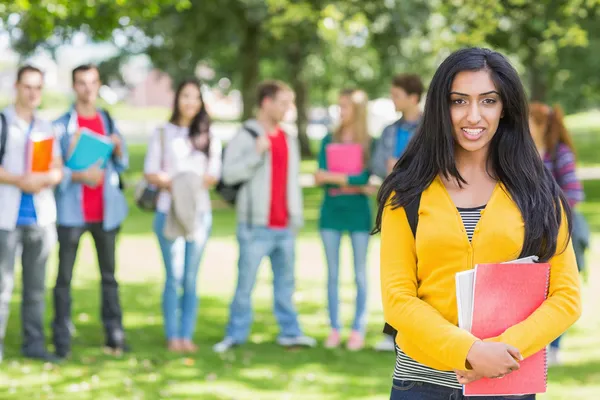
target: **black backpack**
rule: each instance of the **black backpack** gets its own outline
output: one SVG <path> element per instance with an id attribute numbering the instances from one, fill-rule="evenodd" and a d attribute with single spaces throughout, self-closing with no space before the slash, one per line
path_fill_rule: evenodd
<path id="1" fill-rule="evenodd" d="M 414 237 L 416 238 L 416 232 L 418 223 L 419 215 L 418 213 L 420 205 L 421 197 L 420 193 L 414 200 L 405 207 L 405 210 L 408 222 Z M 383 333 L 393 337 L 394 343 L 397 335 L 397 330 L 390 325 L 386 322 L 383 329 Z"/>
<path id="2" fill-rule="evenodd" d="M 6 145 L 8 136 L 8 126 L 6 118 L 4 114 L 0 112 L 0 122 L 1 126 L 0 131 L 0 165 L 2 165 L 6 149 Z"/>
<path id="3" fill-rule="evenodd" d="M 225 183 L 221 177 L 215 188 L 216 192 L 218 193 L 225 202 L 232 206 L 236 205 L 237 196 L 239 191 L 246 181 L 241 182 L 231 185 Z M 243 127 L 255 140 L 258 136 L 258 133 L 254 130 L 245 125 Z M 223 160 L 225 156 L 226 147 L 222 153 Z"/>

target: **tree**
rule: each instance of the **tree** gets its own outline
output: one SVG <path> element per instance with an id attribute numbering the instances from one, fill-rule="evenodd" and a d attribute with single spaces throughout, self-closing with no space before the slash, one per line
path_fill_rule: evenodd
<path id="1" fill-rule="evenodd" d="M 437 45 L 441 47 L 454 48 L 466 45 L 486 45 L 504 52 L 519 62 L 524 72 L 524 77 L 528 83 L 530 95 L 533 100 L 545 100 L 564 60 L 560 57 L 561 52 L 587 48 L 589 44 L 590 20 L 594 20 L 597 26 L 598 8 L 600 4 L 599 0 L 542 0 L 535 2 L 523 0 L 463 0 L 452 2 L 442 2 L 437 8 L 439 17 L 442 21 L 436 34 L 440 38 Z"/>

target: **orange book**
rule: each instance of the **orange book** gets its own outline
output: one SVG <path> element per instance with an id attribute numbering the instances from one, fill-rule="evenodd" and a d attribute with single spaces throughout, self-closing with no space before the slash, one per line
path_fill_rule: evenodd
<path id="1" fill-rule="evenodd" d="M 30 172 L 49 172 L 52 163 L 53 157 L 54 137 L 50 136 L 51 137 L 36 138 L 32 138 L 29 143 L 29 167 Z"/>
<path id="2" fill-rule="evenodd" d="M 508 328 L 521 322 L 531 315 L 547 298 L 550 269 L 549 263 L 505 263 L 503 264 L 478 264 L 475 269 L 473 284 L 472 323 L 471 332 L 477 337 L 483 339 L 495 337 L 503 333 Z M 481 379 L 464 386 L 464 396 L 503 396 L 542 393 L 546 391 L 547 377 L 546 350 L 544 349 L 520 362 L 520 369 L 509 374 L 499 379 Z"/>

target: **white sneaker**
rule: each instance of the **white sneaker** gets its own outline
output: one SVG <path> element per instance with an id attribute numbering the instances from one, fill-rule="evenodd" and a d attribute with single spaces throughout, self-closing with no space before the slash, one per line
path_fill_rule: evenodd
<path id="1" fill-rule="evenodd" d="M 307 336 L 303 336 L 291 337 L 278 337 L 276 341 L 278 345 L 285 347 L 315 347 L 317 343 L 315 339 Z"/>
<path id="2" fill-rule="evenodd" d="M 218 343 L 213 346 L 213 351 L 217 353 L 224 353 L 231 349 L 233 347 L 237 345 L 233 338 L 229 337 L 225 337 L 222 341 Z"/>
<path id="3" fill-rule="evenodd" d="M 384 335 L 384 338 L 374 346 L 374 350 L 384 352 L 388 352 L 395 351 L 395 345 L 394 341 L 392 337 L 388 335 Z"/>

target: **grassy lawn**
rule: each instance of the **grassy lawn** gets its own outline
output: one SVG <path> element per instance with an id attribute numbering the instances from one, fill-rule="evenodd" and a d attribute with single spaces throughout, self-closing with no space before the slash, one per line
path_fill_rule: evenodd
<path id="1" fill-rule="evenodd" d="M 237 400 L 244 399 L 285 400 L 383 400 L 389 398 L 390 376 L 394 361 L 394 354 L 379 354 L 367 349 L 357 353 L 319 348 L 299 351 L 286 351 L 273 344 L 278 329 L 272 314 L 272 290 L 270 269 L 267 262 L 262 268 L 254 295 L 255 315 L 250 343 L 225 355 L 215 355 L 210 347 L 222 337 L 228 314 L 228 305 L 235 286 L 237 253 L 234 237 L 235 222 L 233 212 L 215 199 L 213 236 L 207 247 L 199 278 L 200 308 L 196 336 L 201 351 L 193 356 L 179 356 L 166 353 L 160 311 L 163 272 L 159 251 L 151 232 L 151 215 L 132 208 L 120 239 L 118 275 L 125 314 L 124 323 L 134 352 L 118 358 L 102 354 L 103 333 L 99 318 L 99 276 L 90 237 L 84 238 L 78 260 L 73 285 L 73 318 L 77 329 L 72 360 L 57 366 L 45 365 L 20 358 L 19 286 L 15 289 L 6 341 L 6 358 L 0 370 L 0 399 L 176 399 Z M 548 394 L 538 397 L 543 400 L 581 399 L 595 400 L 600 397 L 600 316 L 594 306 L 600 302 L 600 181 L 585 181 L 587 200 L 581 207 L 595 233 L 592 250 L 588 255 L 590 273 L 585 288 L 585 308 L 583 317 L 564 340 L 564 366 L 550 369 Z M 322 342 L 328 334 L 325 285 L 325 267 L 316 227 L 321 193 L 318 189 L 305 189 L 305 200 L 307 225 L 300 235 L 297 250 L 297 289 L 296 299 L 304 330 Z M 378 282 L 379 241 L 374 237 L 369 254 L 369 320 L 367 342 L 370 347 L 379 339 L 382 318 Z M 354 294 L 349 243 L 345 241 L 342 248 L 341 307 L 346 325 L 352 320 Z M 144 153 L 143 147 L 132 147 L 132 172 L 127 177 L 130 184 L 138 180 Z M 49 263 L 47 282 L 50 289 L 56 276 L 56 255 Z M 47 327 L 52 316 L 51 289 L 47 294 Z"/>
<path id="2" fill-rule="evenodd" d="M 378 354 L 368 349 L 354 354 L 343 350 L 330 351 L 320 348 L 298 351 L 284 351 L 273 344 L 277 329 L 271 310 L 272 298 L 271 275 L 267 264 L 263 266 L 254 295 L 255 319 L 251 343 L 223 356 L 213 354 L 209 347 L 221 338 L 227 318 L 227 308 L 235 283 L 236 249 L 232 238 L 233 216 L 229 210 L 222 208 L 215 211 L 215 234 L 207 249 L 199 278 L 200 310 L 196 338 L 202 350 L 192 357 L 172 355 L 165 352 L 160 309 L 161 290 L 163 275 L 158 249 L 149 231 L 151 216 L 134 210 L 125 226 L 119 249 L 119 277 L 127 331 L 134 351 L 120 359 L 104 355 L 100 347 L 103 342 L 102 328 L 99 322 L 99 278 L 90 239 L 85 237 L 78 262 L 73 289 L 73 316 L 77 329 L 72 360 L 57 367 L 24 360 L 19 357 L 19 288 L 14 294 L 6 343 L 6 359 L 0 374 L 0 399 L 188 399 L 195 398 L 211 400 L 242 399 L 376 399 L 388 399 L 389 379 L 394 358 L 392 354 Z M 591 274 L 585 289 L 586 308 L 584 315 L 565 340 L 565 365 L 550 370 L 548 393 L 540 399 L 597 399 L 600 393 L 600 318 L 591 306 L 600 302 L 600 235 L 595 234 L 593 251 L 589 255 Z M 309 188 L 306 192 L 309 222 L 298 243 L 298 289 L 296 297 L 304 329 L 322 342 L 328 333 L 325 303 L 325 268 L 312 214 L 316 216 L 319 199 L 319 192 Z M 373 345 L 377 341 L 382 319 L 378 286 L 378 240 L 374 239 L 369 256 L 370 272 L 370 316 L 368 344 Z M 341 302 L 345 322 L 351 321 L 353 294 L 348 242 L 344 244 Z M 594 230 L 600 232 L 600 181 L 586 182 L 588 201 L 584 208 Z M 49 263 L 48 284 L 50 288 L 55 275 L 56 257 Z M 51 295 L 48 291 L 47 327 L 51 317 Z"/>

